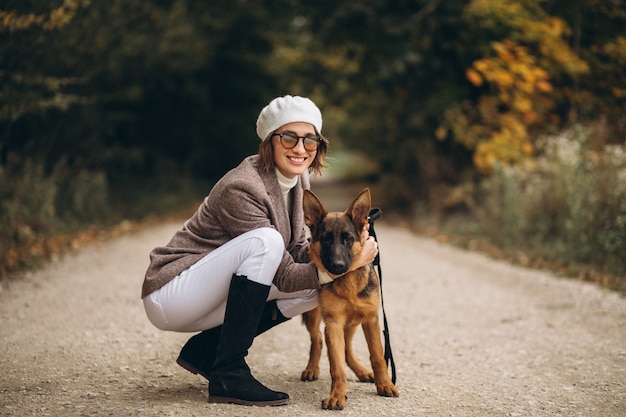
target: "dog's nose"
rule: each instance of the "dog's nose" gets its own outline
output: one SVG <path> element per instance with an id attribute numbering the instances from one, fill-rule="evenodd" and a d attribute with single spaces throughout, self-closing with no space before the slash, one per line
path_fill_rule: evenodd
<path id="1" fill-rule="evenodd" d="M 345 267 L 345 262 L 341 261 L 337 262 L 334 262 L 333 264 L 333 268 L 338 269 L 346 268 Z"/>
<path id="2" fill-rule="evenodd" d="M 335 274 L 339 274 L 343 273 L 347 271 L 347 264 L 343 261 L 337 261 L 332 263 L 331 268 L 332 266 L 332 270 L 331 272 Z"/>

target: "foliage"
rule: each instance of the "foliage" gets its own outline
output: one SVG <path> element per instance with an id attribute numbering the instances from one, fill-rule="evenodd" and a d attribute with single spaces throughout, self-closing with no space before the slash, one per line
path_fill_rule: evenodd
<path id="1" fill-rule="evenodd" d="M 259 20 L 254 18 L 255 10 L 224 7 L 224 2 L 199 3 L 180 0 L 134 3 L 120 1 L 96 3 L 65 1 L 59 9 L 73 7 L 62 25 L 44 25 L 53 17 L 38 19 L 44 23 L 18 30 L 19 25 L 5 27 L 0 55 L 3 62 L 1 76 L 5 81 L 0 92 L 0 156 L 5 160 L 10 153 L 23 154 L 32 149 L 49 171 L 56 160 L 66 158 L 69 165 L 85 165 L 95 170 L 103 170 L 114 186 L 128 175 L 160 175 L 165 166 L 170 172 L 163 175 L 217 176 L 227 169 L 245 153 L 252 153 L 257 145 L 252 128 L 233 121 L 241 117 L 252 121 L 273 84 L 262 72 L 254 73 L 267 46 Z M 56 16 L 57 10 L 42 1 L 34 1 L 39 11 L 35 16 Z M 243 140 L 222 140 L 221 137 L 241 137 Z"/>
<path id="2" fill-rule="evenodd" d="M 69 227 L 76 227 L 86 224 L 95 224 L 106 218 L 109 192 L 103 173 L 83 170 L 77 172 L 69 171 L 63 161 L 59 162 L 49 175 L 41 164 L 31 159 L 20 160 L 12 157 L 5 166 L 0 166 L 0 220 L 0 267 L 0 275 L 17 268 L 32 255 L 42 255 L 44 238 L 55 232 L 67 231 Z"/>
<path id="3" fill-rule="evenodd" d="M 125 185 L 111 190 L 103 172 L 71 169 L 65 161 L 58 162 L 49 174 L 42 164 L 29 158 L 23 159 L 11 157 L 6 164 L 0 166 L 0 253 L 0 278 L 6 275 L 60 253 L 68 246 L 76 247 L 101 235 L 110 235 L 118 230 L 127 230 L 155 216 L 160 217 L 197 207 L 198 202 L 210 188 L 210 183 L 189 178 L 170 177 L 155 184 L 152 178 L 138 178 L 128 179 Z M 149 189 L 151 193 L 137 193 L 142 189 Z"/>
<path id="4" fill-rule="evenodd" d="M 494 175 L 483 181 L 484 204 L 480 212 L 480 219 L 489 237 L 499 245 L 532 248 L 536 246 L 545 250 L 544 256 L 551 256 L 568 261 L 594 265 L 608 273 L 626 277 L 626 180 L 626 145 L 597 145 L 597 131 L 576 126 L 556 136 L 547 137 L 538 142 L 538 157 L 534 162 L 515 167 L 499 166 L 494 171 Z"/>
<path id="5" fill-rule="evenodd" d="M 487 55 L 474 61 L 465 73 L 469 82 L 476 87 L 488 89 L 473 100 L 469 100 L 446 112 L 443 126 L 451 130 L 455 139 L 474 151 L 474 164 L 479 171 L 489 173 L 495 162 L 510 164 L 521 163 L 534 153 L 533 136 L 559 121 L 559 115 L 554 112 L 558 102 L 552 80 L 564 75 L 571 77 L 589 72 L 589 66 L 575 54 L 563 38 L 570 33 L 569 28 L 562 19 L 550 16 L 533 1 L 515 1 L 473 0 L 465 10 L 468 19 L 476 20 L 475 24 L 494 33 L 494 37 L 503 36 L 502 40 L 490 41 L 491 50 Z M 440 133 L 440 138 L 445 137 L 445 130 Z"/>
<path id="6" fill-rule="evenodd" d="M 624 114 L 624 42 L 617 32 L 626 18 L 621 0 L 607 4 L 594 0 L 540 2 L 533 0 L 420 1 L 339 3 L 332 1 L 192 2 L 184 0 L 132 3 L 115 0 L 104 4 L 83 0 L 59 0 L 51 3 L 37 0 L 28 3 L 9 1 L 0 13 L 3 31 L 0 103 L 0 158 L 35 148 L 48 165 L 66 155 L 70 164 L 77 160 L 106 173 L 109 181 L 137 174 L 159 174 L 164 166 L 174 174 L 218 176 L 257 146 L 252 127 L 238 121 L 253 121 L 260 107 L 270 98 L 283 92 L 310 95 L 323 107 L 333 146 L 355 146 L 375 158 L 394 202 L 406 205 L 440 198 L 432 191 L 440 184 L 453 184 L 489 170 L 494 161 L 514 164 L 533 157 L 536 137 L 583 117 L 590 120 L 601 114 Z M 625 125 L 623 116 L 607 118 L 617 126 Z M 220 140 L 225 137 L 239 137 L 243 140 Z"/>
<path id="7" fill-rule="evenodd" d="M 583 77 L 579 77 L 573 85 L 564 87 L 560 93 L 573 104 L 567 115 L 567 122 L 593 121 L 601 117 L 606 117 L 609 122 L 608 128 L 614 141 L 622 142 L 626 136 L 626 121 L 623 116 L 626 112 L 626 67 L 623 60 L 626 55 L 625 33 L 624 29 L 626 22 L 626 2 L 619 0 L 609 2 L 597 0 L 577 0 L 573 2 L 560 0 L 550 3 L 549 11 L 566 19 L 572 29 L 572 46 L 589 65 L 591 71 Z"/>
<path id="8" fill-rule="evenodd" d="M 40 208 L 4 210 L 1 223 L 18 225 L 25 221 L 32 230 L 51 220 L 47 207 L 53 207 L 59 224 L 89 222 L 98 207 L 103 215 L 121 211 L 141 216 L 133 207 L 160 192 L 173 192 L 168 185 L 217 178 L 258 147 L 253 125 L 259 110 L 272 97 L 287 93 L 311 96 L 324 112 L 324 133 L 331 139 L 331 152 L 355 150 L 371 159 L 377 172 L 367 178 L 381 183 L 386 207 L 411 213 L 418 204 L 434 210 L 454 198 L 447 191 L 469 183 L 468 190 L 489 174 L 499 178 L 505 166 L 526 167 L 544 153 L 542 138 L 577 123 L 585 125 L 605 120 L 602 144 L 622 146 L 626 137 L 626 8 L 623 0 L 505 0 L 441 0 L 344 2 L 300 0 L 225 1 L 157 0 L 143 2 L 74 0 L 7 0 L 0 7 L 0 163 L 6 181 L 43 194 L 18 200 Z M 16 207 L 16 197 L 5 190 L 6 207 Z M 565 232 L 567 228 L 539 222 L 535 226 Z M 75 207 L 60 218 L 59 205 Z"/>
<path id="9" fill-rule="evenodd" d="M 22 15 L 14 10 L 0 10 L 0 29 L 4 31 L 11 31 L 25 30 L 35 26 L 43 28 L 45 30 L 50 30 L 63 27 L 73 19 L 78 9 L 81 5 L 88 6 L 91 0 L 63 0 L 63 3 L 58 7 L 47 10 L 43 13 L 26 12 Z"/>
<path id="10" fill-rule="evenodd" d="M 408 209 L 417 200 L 428 201 L 430 184 L 447 180 L 459 172 L 458 164 L 467 153 L 453 142 L 437 143 L 432 141 L 432 132 L 442 112 L 450 105 L 463 97 L 468 88 L 458 85 L 464 70 L 467 53 L 462 41 L 466 29 L 460 17 L 464 1 L 398 2 L 385 1 L 341 3 L 316 1 L 315 12 L 307 14 L 305 9 L 298 20 L 300 37 L 306 41 L 304 50 L 301 44 L 290 44 L 276 52 L 293 57 L 297 74 L 305 79 L 308 90 L 316 97 L 323 97 L 325 106 L 336 122 L 331 143 L 351 147 L 374 158 L 380 168 L 380 181 L 385 183 L 389 204 L 399 209 Z M 283 74 L 293 73 L 293 67 L 283 67 Z"/>

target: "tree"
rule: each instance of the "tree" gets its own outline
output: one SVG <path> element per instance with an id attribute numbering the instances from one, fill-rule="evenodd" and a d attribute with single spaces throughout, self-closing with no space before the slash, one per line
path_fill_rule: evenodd
<path id="1" fill-rule="evenodd" d="M 445 137 L 448 129 L 457 141 L 474 151 L 473 159 L 477 170 L 488 173 L 496 161 L 505 164 L 518 164 L 533 155 L 534 147 L 533 142 L 539 133 L 560 125 L 562 116 L 558 114 L 559 95 L 552 83 L 560 81 L 559 89 L 575 77 L 590 72 L 587 63 L 577 56 L 567 42 L 565 37 L 571 33 L 568 25 L 560 18 L 548 15 L 535 0 L 515 1 L 473 0 L 465 10 L 466 16 L 473 26 L 481 28 L 489 33 L 489 37 L 496 40 L 490 41 L 490 50 L 482 57 L 474 61 L 466 71 L 466 77 L 472 85 L 480 90 L 475 99 L 468 99 L 446 112 L 443 125 L 444 129 L 439 131 L 439 138 Z"/>
<path id="2" fill-rule="evenodd" d="M 462 40 L 466 29 L 460 17 L 464 1 L 393 2 L 381 1 L 340 3 L 328 1 L 315 2 L 314 11 L 306 8 L 311 2 L 302 1 L 302 16 L 296 20 L 298 27 L 293 29 L 301 42 L 275 49 L 290 61 L 283 69 L 284 74 L 296 72 L 300 77 L 295 82 L 314 95 L 322 98 L 335 127 L 335 141 L 367 154 L 377 162 L 391 204 L 408 208 L 415 200 L 428 201 L 432 192 L 430 184 L 447 180 L 458 173 L 459 160 L 465 159 L 464 150 L 453 142 L 439 143 L 432 140 L 432 133 L 443 110 L 466 95 L 468 87 L 460 83 L 467 59 Z"/>
<path id="3" fill-rule="evenodd" d="M 568 121 L 572 122 L 593 123 L 601 119 L 605 121 L 605 134 L 600 141 L 623 143 L 626 137 L 626 68 L 626 30 L 626 2 L 618 0 L 608 2 L 597 0 L 577 0 L 573 2 L 558 0 L 549 3 L 548 11 L 563 17 L 573 29 L 572 48 L 589 64 L 591 71 L 583 77 L 579 77 L 573 85 L 563 89 L 561 93 L 573 103 L 568 115 Z"/>
<path id="4" fill-rule="evenodd" d="M 104 3 L 64 0 L 57 9 L 43 1 L 34 1 L 26 5 L 14 1 L 0 15 L 4 22 L 0 52 L 3 64 L 2 111 L 0 121 L 0 163 L 7 160 L 9 154 L 27 155 L 45 162 L 50 171 L 58 160 L 63 158 L 70 164 L 105 171 L 110 181 L 123 182 L 129 176 L 158 174 L 164 180 L 176 175 L 218 176 L 240 159 L 242 154 L 254 152 L 257 145 L 253 125 L 258 109 L 276 84 L 263 72 L 266 53 L 271 47 L 266 39 L 264 23 L 267 19 L 263 5 L 243 8 L 232 2 L 221 1 L 206 3 L 177 0 L 135 3 L 116 0 Z"/>

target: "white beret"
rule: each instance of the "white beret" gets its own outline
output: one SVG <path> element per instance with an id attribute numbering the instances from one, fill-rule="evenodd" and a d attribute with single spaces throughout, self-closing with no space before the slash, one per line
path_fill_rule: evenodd
<path id="1" fill-rule="evenodd" d="M 286 124 L 296 122 L 304 122 L 312 124 L 318 133 L 321 133 L 322 125 L 322 116 L 318 107 L 309 98 L 287 95 L 282 97 L 278 97 L 272 100 L 268 105 L 263 108 L 258 117 L 256 124 L 256 132 L 261 140 L 267 139 L 269 135 L 280 127 Z"/>

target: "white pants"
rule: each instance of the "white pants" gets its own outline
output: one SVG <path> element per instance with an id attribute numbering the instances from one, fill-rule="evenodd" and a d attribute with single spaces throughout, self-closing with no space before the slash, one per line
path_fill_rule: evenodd
<path id="1" fill-rule="evenodd" d="M 162 330 L 185 332 L 203 331 L 223 324 L 227 298 L 232 274 L 244 275 L 251 280 L 271 287 L 268 300 L 277 300 L 277 305 L 283 316 L 291 318 L 310 310 L 318 305 L 317 290 L 313 289 L 289 293 L 280 292 L 272 283 L 275 274 L 283 256 L 284 248 L 282 236 L 273 228 L 260 228 L 245 233 L 233 239 L 210 253 L 173 279 L 160 289 L 150 294 L 143 299 L 146 314 L 153 325 Z"/>

